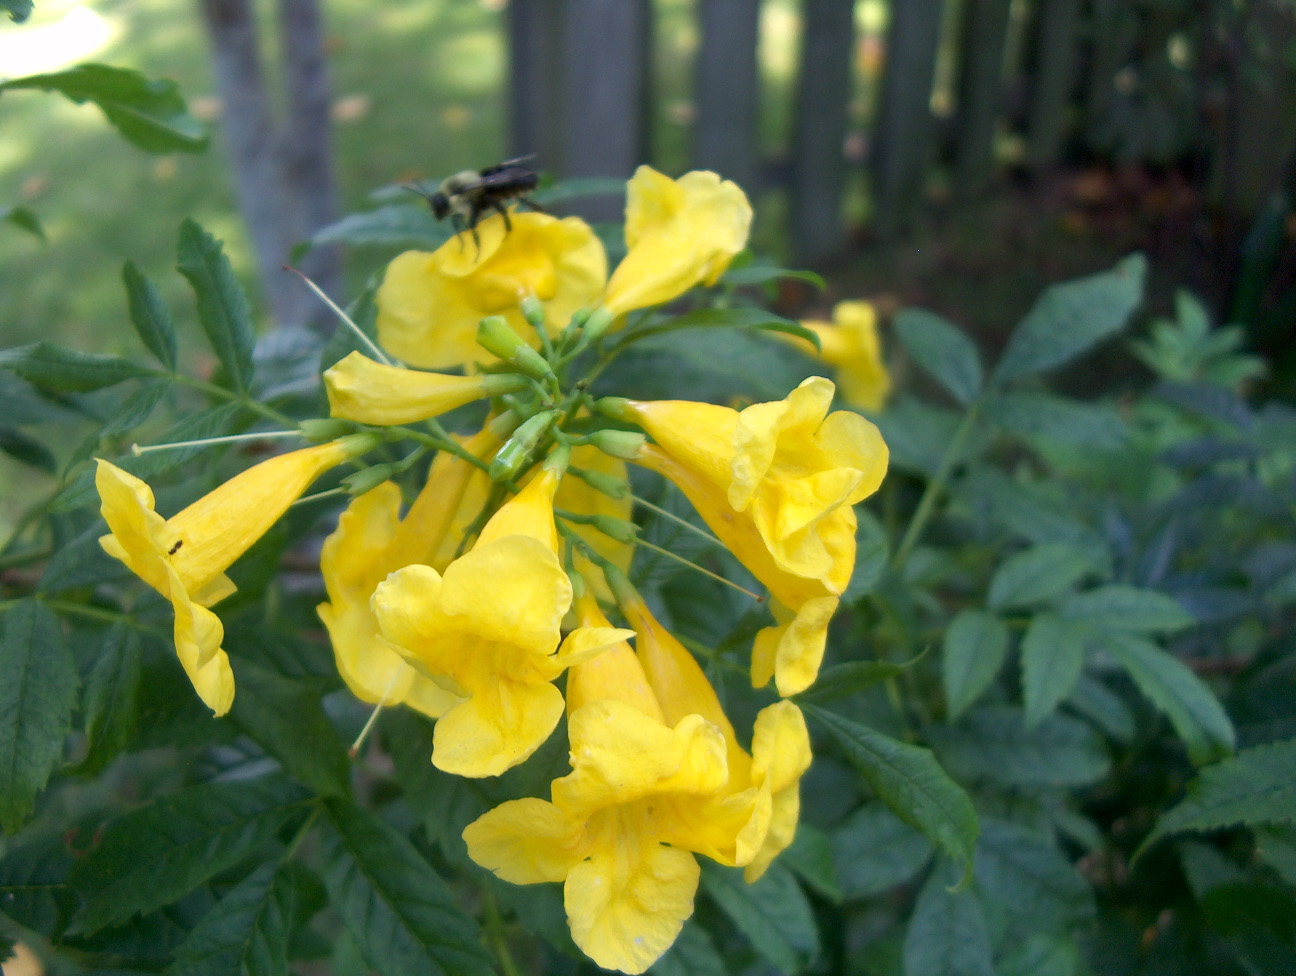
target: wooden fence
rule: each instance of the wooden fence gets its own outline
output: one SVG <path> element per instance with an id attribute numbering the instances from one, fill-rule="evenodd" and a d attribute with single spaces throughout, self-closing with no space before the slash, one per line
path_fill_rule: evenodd
<path id="1" fill-rule="evenodd" d="M 775 186 L 786 191 L 791 258 L 812 265 L 842 251 L 847 237 L 843 197 L 854 166 L 867 170 L 872 233 L 883 239 L 901 235 L 926 205 L 926 189 L 935 167 L 944 167 L 955 199 L 982 195 L 1005 170 L 1004 145 L 1018 148 L 1012 164 L 1031 174 L 1042 175 L 1079 151 L 1111 162 L 1192 163 L 1204 188 L 1225 211 L 1245 215 L 1259 209 L 1296 157 L 1296 65 L 1284 54 L 1296 41 L 1296 8 L 1287 0 L 1185 0 L 1179 3 L 1126 0 L 890 0 L 883 44 L 884 62 L 866 132 L 854 134 L 868 149 L 861 162 L 848 160 L 849 106 L 860 62 L 854 0 L 801 0 L 798 69 L 785 157 L 765 159 L 758 148 L 760 0 L 695 0 L 694 8 L 700 39 L 693 78 L 690 165 L 714 169 L 756 192 Z M 535 152 L 561 176 L 624 176 L 651 155 L 649 115 L 654 103 L 652 0 L 510 0 L 510 136 L 517 152 Z M 951 58 L 948 111 L 938 118 L 932 108 L 939 60 Z"/>

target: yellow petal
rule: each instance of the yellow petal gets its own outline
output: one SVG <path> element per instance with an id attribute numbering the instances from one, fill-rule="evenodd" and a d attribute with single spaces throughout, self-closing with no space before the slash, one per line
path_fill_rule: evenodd
<path id="1" fill-rule="evenodd" d="M 483 528 L 476 544 L 480 546 L 510 535 L 518 535 L 530 537 L 542 543 L 554 554 L 558 552 L 558 539 L 553 514 L 555 494 L 560 474 L 543 466 L 517 495 L 500 507 Z"/>
<path id="2" fill-rule="evenodd" d="M 763 687 L 773 676 L 780 695 L 789 696 L 803 691 L 811 685 L 817 677 L 825 649 L 828 626 L 839 602 L 837 596 L 826 596 L 808 600 L 795 609 L 795 617 L 758 632 L 752 651 L 751 668 L 753 687 Z M 776 618 L 780 617 L 780 607 L 774 606 Z"/>
<path id="3" fill-rule="evenodd" d="M 553 503 L 563 510 L 583 515 L 600 515 L 630 521 L 633 511 L 633 500 L 628 490 L 619 500 L 593 488 L 578 477 L 568 476 L 561 480 Z M 590 525 L 574 524 L 572 528 L 592 548 L 624 573 L 628 573 L 634 553 L 635 546 L 614 539 Z M 603 452 L 591 445 L 581 445 L 571 449 L 571 466 L 599 472 L 624 482 L 628 479 L 626 463 Z M 612 596 L 601 570 L 579 550 L 573 553 L 573 567 L 592 586 L 597 597 L 611 602 Z"/>
<path id="4" fill-rule="evenodd" d="M 596 655 L 571 667 L 567 682 L 567 705 L 569 713 L 575 713 L 586 704 L 603 700 L 617 700 L 664 725 L 662 708 L 648 684 L 642 665 L 626 641 L 634 633 L 611 628 L 593 596 L 587 592 L 577 602 L 576 609 L 581 628 L 572 633 L 606 634 L 619 633 L 623 635 Z"/>
<path id="5" fill-rule="evenodd" d="M 537 798 L 524 798 L 506 802 L 484 814 L 464 829 L 462 835 L 472 860 L 504 880 L 516 884 L 525 884 L 563 881 L 573 865 L 585 856 L 581 843 L 583 823 L 574 823 L 553 804 Z"/>
<path id="6" fill-rule="evenodd" d="M 211 611 L 190 601 L 172 570 L 171 600 L 175 616 L 174 629 L 174 641 L 178 658 L 200 698 L 219 717 L 227 713 L 232 704 L 235 691 L 234 677 L 226 654 L 221 645 L 223 638 L 223 627 L 218 617 Z"/>
<path id="7" fill-rule="evenodd" d="M 563 696 L 553 684 L 517 682 L 500 675 L 493 681 L 472 689 L 471 697 L 450 709 L 436 722 L 432 763 L 444 772 L 474 778 L 498 775 L 529 757 L 552 733 L 563 713 Z"/>
<path id="8" fill-rule="evenodd" d="M 437 416 L 479 399 L 507 391 L 499 382 L 506 377 L 488 374 L 464 376 L 419 371 L 382 364 L 354 351 L 323 373 L 331 416 L 373 425 L 397 425 L 414 423 Z"/>
<path id="9" fill-rule="evenodd" d="M 604 306 L 616 315 L 669 301 L 699 283 L 714 284 L 736 254 L 745 248 L 753 212 L 744 194 L 736 185 L 704 170 L 687 173 L 676 182 L 647 166 L 641 166 L 627 186 L 626 236 L 628 252 L 609 282 Z"/>
<path id="10" fill-rule="evenodd" d="M 838 367 L 838 382 L 842 395 L 847 402 L 867 411 L 874 412 L 881 410 L 890 394 L 892 381 L 883 359 L 877 328 L 877 316 L 872 304 L 860 301 L 840 302 L 834 309 L 833 316 L 836 327 L 844 336 L 843 349 L 835 361 L 828 359 L 825 348 L 825 360 Z"/>
<path id="11" fill-rule="evenodd" d="M 511 535 L 477 546 L 447 567 L 438 604 L 446 616 L 485 640 L 501 642 L 542 655 L 552 654 L 559 642 L 561 622 L 572 602 L 572 585 L 553 552 L 533 537 L 522 535 Z"/>
<path id="12" fill-rule="evenodd" d="M 101 512 L 110 530 L 110 534 L 102 537 L 99 542 L 106 552 L 123 562 L 130 570 L 164 596 L 169 595 L 170 581 L 164 557 L 173 543 L 167 534 L 165 520 L 154 511 L 155 503 L 153 493 L 147 484 L 140 479 L 102 459 L 96 459 L 96 487 L 101 500 Z"/>
<path id="13" fill-rule="evenodd" d="M 651 843 L 635 845 L 630 841 L 596 847 L 590 859 L 572 867 L 564 889 L 564 901 L 573 939 L 579 948 L 599 966 L 632 974 L 643 973 L 671 946 L 693 909 L 700 871 L 694 857 L 688 852 Z"/>
<path id="14" fill-rule="evenodd" d="M 754 727 L 752 779 L 766 788 L 771 795 L 772 803 L 770 821 L 762 846 L 745 870 L 744 877 L 750 883 L 758 879 L 777 855 L 791 844 L 794 838 L 799 815 L 799 781 L 811 764 L 812 757 L 808 732 L 802 713 L 793 703 L 784 701 L 765 708 L 759 714 Z"/>
<path id="15" fill-rule="evenodd" d="M 545 305 L 547 326 L 554 334 L 566 325 L 575 310 L 597 304 L 607 279 L 606 256 L 597 235 L 579 218 L 557 219 L 544 213 L 513 213 L 513 231 L 506 234 L 502 220 L 496 216 L 481 222 L 477 228 L 481 243 L 480 253 L 466 234 L 454 237 L 434 253 L 405 252 L 390 263 L 377 296 L 378 309 L 377 326 L 380 344 L 405 362 L 427 369 L 441 369 L 490 358 L 475 342 L 477 324 L 486 315 L 502 314 L 527 341 L 538 341 L 516 307 L 523 297 L 534 296 Z"/>

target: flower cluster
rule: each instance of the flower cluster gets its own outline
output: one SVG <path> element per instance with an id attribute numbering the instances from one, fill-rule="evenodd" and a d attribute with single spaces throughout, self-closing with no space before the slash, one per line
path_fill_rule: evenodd
<path id="1" fill-rule="evenodd" d="M 697 285 L 713 285 L 745 245 L 752 211 L 739 188 L 706 171 L 673 180 L 643 166 L 627 186 L 626 255 L 609 277 L 603 246 L 584 221 L 514 213 L 511 233 L 497 216 L 480 223 L 480 250 L 449 243 L 433 253 L 409 252 L 392 261 L 378 294 L 377 345 L 349 355 L 323 374 L 332 418 L 307 428 L 332 439 L 254 466 L 167 521 L 157 514 L 147 485 L 104 461 L 97 480 L 109 529 L 103 546 L 173 603 L 177 653 L 200 696 L 218 715 L 229 709 L 235 686 L 212 605 L 233 591 L 225 571 L 322 472 L 388 443 L 413 442 L 416 450 L 402 461 L 371 464 L 345 481 L 354 495 L 322 549 L 320 564 L 328 599 L 319 606 L 344 682 L 360 700 L 384 706 L 403 704 L 436 719 L 432 763 L 463 777 L 492 777 L 527 760 L 566 718 L 572 772 L 552 782 L 550 797 L 509 800 L 470 823 L 463 835 L 472 859 L 512 883 L 562 882 L 573 939 L 600 966 L 640 974 L 668 948 L 693 910 L 701 854 L 756 880 L 795 836 L 800 778 L 810 764 L 809 736 L 794 696 L 818 676 L 830 621 L 854 568 L 856 524 L 852 506 L 876 490 L 886 471 L 888 452 L 875 426 L 854 411 L 832 411 L 834 383 L 812 377 L 780 401 L 732 407 L 681 400 L 648 402 L 588 393 L 589 379 L 635 334 L 635 313 L 674 300 Z M 773 683 L 779 697 L 758 714 L 749 738 L 740 739 L 699 663 L 655 616 L 629 579 L 636 536 L 627 462 L 664 476 L 686 497 L 715 536 L 768 590 L 773 620 L 756 637 L 749 662 L 754 687 Z M 451 436 L 435 418 L 476 401 L 488 404 L 482 427 L 470 436 Z M 401 483 L 420 458 L 434 451 L 426 477 L 406 507 Z"/>

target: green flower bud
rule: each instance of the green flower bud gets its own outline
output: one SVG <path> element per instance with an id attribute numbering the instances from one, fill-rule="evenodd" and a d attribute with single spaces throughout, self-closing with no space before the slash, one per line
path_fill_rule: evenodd
<path id="1" fill-rule="evenodd" d="M 299 423 L 299 428 L 306 439 L 314 443 L 322 443 L 338 439 L 354 431 L 356 427 L 354 423 L 342 420 L 321 418 L 304 420 Z"/>
<path id="2" fill-rule="evenodd" d="M 639 532 L 638 526 L 629 521 L 611 516 L 599 514 L 591 517 L 590 524 L 599 531 L 619 542 L 627 544 L 631 544 L 637 539 Z"/>
<path id="3" fill-rule="evenodd" d="M 614 499 L 624 498 L 629 492 L 629 485 L 626 480 L 607 473 L 589 469 L 572 467 L 570 473 L 584 481 L 594 489 Z"/>
<path id="4" fill-rule="evenodd" d="M 534 415 L 521 424 L 508 440 L 499 450 L 489 465 L 488 474 L 492 481 L 503 481 L 511 479 L 518 472 L 559 416 L 559 410 L 547 410 Z"/>
<path id="5" fill-rule="evenodd" d="M 646 436 L 637 432 L 604 429 L 588 434 L 588 441 L 606 454 L 625 460 L 635 460 L 646 442 Z"/>
<path id="6" fill-rule="evenodd" d="M 525 343 L 501 316 L 489 316 L 480 321 L 476 338 L 478 344 L 504 361 L 510 363 L 524 373 L 536 379 L 542 380 L 553 377 L 552 368 L 542 356 Z"/>
<path id="7" fill-rule="evenodd" d="M 605 308 L 598 308 L 592 312 L 584 325 L 584 335 L 588 341 L 596 340 L 604 335 L 615 319 L 615 315 Z"/>
<path id="8" fill-rule="evenodd" d="M 391 478 L 395 473 L 395 465 L 389 464 L 379 464 L 362 470 L 349 475 L 342 480 L 342 484 L 350 495 L 357 496 L 364 494 Z"/>

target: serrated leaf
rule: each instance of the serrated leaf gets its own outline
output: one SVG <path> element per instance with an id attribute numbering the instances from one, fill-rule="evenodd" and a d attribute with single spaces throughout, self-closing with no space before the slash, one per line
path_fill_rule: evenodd
<path id="1" fill-rule="evenodd" d="M 933 871 L 919 893 L 907 930 L 904 947 L 904 976 L 994 976 L 989 932 L 982 907 L 976 893 L 969 889 L 954 894 L 947 886 L 946 879 L 940 871 Z"/>
<path id="2" fill-rule="evenodd" d="M 1261 826 L 1253 829 L 1256 846 L 1256 853 L 1290 885 L 1296 886 L 1296 828 L 1289 826 Z"/>
<path id="3" fill-rule="evenodd" d="M 841 597 L 842 604 L 851 604 L 872 592 L 878 584 L 890 560 L 890 546 L 884 527 L 873 514 L 864 509 L 857 509 L 856 544 L 856 558 L 850 581 Z"/>
<path id="4" fill-rule="evenodd" d="M 1058 609 L 1059 615 L 1065 619 L 1086 622 L 1104 630 L 1143 633 L 1169 633 L 1193 625 L 1195 620 L 1176 599 L 1161 592 L 1119 584 L 1111 584 L 1070 596 L 1061 603 Z"/>
<path id="5" fill-rule="evenodd" d="M 35 212 L 25 206 L 0 207 L 0 219 L 22 229 L 44 242 L 47 238 L 43 228 Z"/>
<path id="6" fill-rule="evenodd" d="M 76 699 L 78 680 L 75 664 L 64 641 L 60 620 L 37 599 L 19 600 L 0 615 L 0 738 L 0 828 L 9 833 L 16 832 L 33 809 L 35 798 L 60 762 Z"/>
<path id="7" fill-rule="evenodd" d="M 1005 914 L 1006 929 L 1000 937 L 1010 943 L 1019 942 L 1033 931 L 1056 932 L 1091 921 L 1095 913 L 1094 897 L 1090 886 L 1053 840 L 1018 824 L 986 818 L 976 857 L 976 886 L 987 898 L 986 904 Z"/>
<path id="8" fill-rule="evenodd" d="M 1042 437 L 1061 442 L 1107 449 L 1119 448 L 1128 442 L 1128 431 L 1119 414 L 1109 405 L 1081 402 L 1043 391 L 1025 390 L 1012 390 L 999 393 L 983 402 L 985 416 L 1020 437 Z"/>
<path id="9" fill-rule="evenodd" d="M 785 279 L 792 279 L 804 281 L 823 291 L 826 286 L 823 277 L 809 270 L 793 270 L 771 265 L 751 264 L 740 268 L 729 268 L 720 279 L 720 284 L 739 287 L 763 285 Z"/>
<path id="10" fill-rule="evenodd" d="M 814 685 L 795 697 L 798 703 L 810 702 L 821 703 L 831 701 L 857 693 L 884 681 L 897 677 L 905 671 L 913 662 L 903 664 L 881 661 L 852 661 L 832 666 L 821 671 Z"/>
<path id="11" fill-rule="evenodd" d="M 447 228 L 435 220 L 425 207 L 400 204 L 392 204 L 367 211 L 350 214 L 316 231 L 310 239 L 310 246 L 317 247 L 340 243 L 350 246 L 370 246 L 412 248 L 423 250 L 434 250 L 449 240 L 450 234 Z"/>
<path id="12" fill-rule="evenodd" d="M 224 367 L 235 391 L 246 392 L 251 382 L 253 370 L 252 356 L 255 339 L 251 308 L 219 241 L 192 220 L 185 220 L 180 229 L 177 250 L 177 268 L 188 279 L 194 291 L 200 322 L 214 351 Z"/>
<path id="13" fill-rule="evenodd" d="M 0 426 L 0 451 L 24 464 L 53 475 L 58 469 L 58 462 L 50 450 L 41 442 L 12 427 Z"/>
<path id="14" fill-rule="evenodd" d="M 833 847 L 828 834 L 816 827 L 801 821 L 791 845 L 780 854 L 780 862 L 795 873 L 813 891 L 834 904 L 839 904 L 843 897 L 837 882 Z"/>
<path id="15" fill-rule="evenodd" d="M 232 660 L 238 692 L 229 716 L 240 729 L 280 762 L 289 774 L 322 795 L 343 796 L 350 794 L 350 766 L 345 749 L 322 706 L 317 689 L 308 682 L 289 679 L 236 654 Z"/>
<path id="16" fill-rule="evenodd" d="M 1054 712 L 1060 702 L 1071 694 L 1082 671 L 1087 637 L 1086 629 L 1063 620 L 1052 613 L 1043 613 L 1033 618 L 1022 640 L 1021 647 L 1022 691 L 1025 708 L 1025 725 L 1029 729 Z"/>
<path id="17" fill-rule="evenodd" d="M 783 974 L 800 973 L 820 952 L 819 935 L 809 903 L 790 872 L 776 863 L 755 883 L 747 884 L 743 879 L 741 870 L 719 867 L 707 862 L 702 873 L 702 888 L 717 904 L 738 930 L 745 936 L 757 953 Z"/>
<path id="18" fill-rule="evenodd" d="M 1089 784 L 1105 776 L 1109 768 L 1109 759 L 1101 741 L 1087 724 L 1065 715 L 1053 714 L 1028 731 L 1020 709 L 997 706 L 978 709 L 968 714 L 958 727 L 940 727 L 931 729 L 928 734 L 943 763 L 962 779 L 986 780 L 1010 786 L 1077 786 Z"/>
<path id="19" fill-rule="evenodd" d="M 1095 678 L 1082 675 L 1068 699 L 1068 705 L 1095 724 L 1109 736 L 1121 742 L 1132 741 L 1136 731 L 1134 714 L 1121 698 Z"/>
<path id="20" fill-rule="evenodd" d="M 935 379 L 962 405 L 969 405 L 980 392 L 983 376 L 979 354 L 975 345 L 962 330 L 938 315 L 921 309 L 905 308 L 895 316 L 893 330 L 916 364 Z"/>
<path id="21" fill-rule="evenodd" d="M 1193 764 L 1200 765 L 1231 755 L 1234 749 L 1235 735 L 1231 721 L 1219 701 L 1210 690 L 1189 668 L 1154 644 L 1131 635 L 1112 635 L 1103 644 L 1104 649 L 1125 669 L 1141 693 L 1169 718 L 1177 734 L 1184 741 Z"/>
<path id="22" fill-rule="evenodd" d="M 139 270 L 133 262 L 128 261 L 123 264 L 122 276 L 127 295 L 130 318 L 137 334 L 147 349 L 168 369 L 175 370 L 177 361 L 176 334 L 167 308 L 158 290 Z"/>
<path id="23" fill-rule="evenodd" d="M 968 796 L 944 771 L 929 750 L 900 742 L 818 706 L 806 703 L 802 710 L 826 727 L 849 760 L 878 796 L 904 822 L 922 831 L 955 862 L 970 872 L 978 828 L 976 813 Z"/>
<path id="24" fill-rule="evenodd" d="M 1142 298 L 1147 263 L 1145 257 L 1136 254 L 1123 260 L 1113 270 L 1049 287 L 1014 330 L 994 373 L 993 381 L 1002 383 L 1050 369 L 1071 360 L 1104 339 L 1122 330 Z"/>
<path id="25" fill-rule="evenodd" d="M 10 370 L 40 388 L 61 392 L 83 392 L 101 389 L 130 379 L 154 375 L 153 371 L 121 357 L 80 352 L 41 341 L 36 343 L 0 352 L 0 368 Z"/>
<path id="26" fill-rule="evenodd" d="M 692 329 L 733 328 L 783 332 L 806 340 L 818 347 L 818 339 L 812 332 L 795 321 L 756 307 L 741 307 L 721 308 L 707 307 L 692 310 L 683 314 L 664 319 L 624 334 L 624 338 L 615 345 L 618 350 L 648 337 Z"/>
<path id="27" fill-rule="evenodd" d="M 225 895 L 196 925 L 175 952 L 172 963 L 165 972 L 171 976 L 286 976 L 290 922 L 294 912 L 295 889 L 288 875 L 279 871 L 278 862 L 268 862 L 258 867 Z"/>
<path id="28" fill-rule="evenodd" d="M 996 966 L 997 976 L 1073 976 L 1078 972 L 1081 959 L 1079 949 L 1072 939 L 1051 933 L 1035 933 L 1007 954 Z"/>
<path id="29" fill-rule="evenodd" d="M 692 919 L 685 924 L 675 942 L 648 970 L 649 976 L 727 976 L 728 972 L 723 959 L 706 931 Z"/>
<path id="30" fill-rule="evenodd" d="M 85 893 L 85 901 L 73 922 L 78 932 L 90 934 L 175 901 L 215 875 L 235 865 L 272 840 L 279 829 L 292 818 L 304 815 L 312 798 L 301 788 L 274 777 L 252 781 L 218 782 L 186 788 L 112 820 L 104 830 L 101 842 L 79 862 L 73 875 L 77 888 Z"/>
<path id="31" fill-rule="evenodd" d="M 157 406 L 171 388 L 171 382 L 169 378 L 144 382 L 132 392 L 115 412 L 99 433 L 99 439 L 110 437 L 132 430 L 150 417 Z"/>
<path id="32" fill-rule="evenodd" d="M 21 23 L 28 19 L 33 8 L 33 0 L 0 0 L 0 9 L 8 13 L 14 22 Z"/>
<path id="33" fill-rule="evenodd" d="M 67 880 L 73 862 L 63 835 L 54 834 L 30 839 L 19 845 L 7 846 L 0 862 L 0 903 L 3 907 L 4 916 L 47 937 L 58 939 L 77 904 L 77 897 Z"/>
<path id="34" fill-rule="evenodd" d="M 1065 592 L 1091 569 L 1088 558 L 1082 550 L 1066 542 L 1055 542 L 1041 544 L 1009 557 L 996 570 L 991 580 L 987 598 L 988 607 L 997 610 L 1028 606 L 1052 599 Z"/>
<path id="35" fill-rule="evenodd" d="M 1163 816 L 1139 848 L 1139 854 L 1167 835 L 1190 830 L 1204 831 L 1241 826 L 1296 825 L 1296 739 L 1245 749 L 1233 757 L 1202 769 L 1196 778 L 1188 784 L 1186 797 Z"/>
<path id="36" fill-rule="evenodd" d="M 458 899 L 407 839 L 369 813 L 341 801 L 331 800 L 325 806 L 329 827 L 321 839 L 321 855 L 331 906 L 342 917 L 369 966 L 387 976 L 493 976 L 492 960 L 480 944 L 477 924 L 460 910 Z"/>
<path id="37" fill-rule="evenodd" d="M 139 685 L 141 677 L 140 644 L 137 632 L 125 621 L 118 621 L 106 633 L 85 686 L 83 709 L 88 746 L 87 753 L 77 770 L 83 774 L 92 774 L 101 770 L 125 747 L 135 727 Z"/>
<path id="38" fill-rule="evenodd" d="M 206 148 L 208 138 L 204 126 L 189 114 L 175 82 L 161 79 L 150 79 L 137 71 L 100 64 L 84 64 L 59 72 L 21 77 L 0 83 L 0 90 L 33 89 L 58 92 L 77 104 L 91 101 L 102 110 L 110 123 L 129 141 L 140 148 L 152 153 L 199 152 Z"/>
<path id="39" fill-rule="evenodd" d="M 993 615 L 977 610 L 963 609 L 953 619 L 945 634 L 942 655 L 942 679 L 950 717 L 956 718 L 984 692 L 1000 669 L 1008 649 L 1008 632 L 1006 626 Z"/>
<path id="40" fill-rule="evenodd" d="M 912 879 L 931 857 L 933 850 L 932 844 L 921 832 L 906 824 L 881 803 L 870 803 L 858 809 L 845 821 L 831 832 L 830 839 L 839 882 L 844 898 L 861 898 L 879 894 Z"/>

